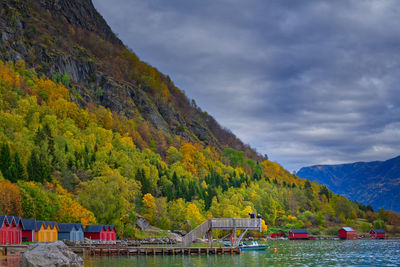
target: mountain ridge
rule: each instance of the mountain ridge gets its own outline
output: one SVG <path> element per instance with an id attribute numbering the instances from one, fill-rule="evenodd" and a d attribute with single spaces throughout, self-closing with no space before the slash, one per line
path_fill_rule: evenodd
<path id="1" fill-rule="evenodd" d="M 151 123 L 140 128 L 149 128 L 155 135 L 158 131 L 163 143 L 171 144 L 173 135 L 177 135 L 190 142 L 200 142 L 204 145 L 210 145 L 221 151 L 227 146 L 244 152 L 245 156 L 261 162 L 264 158 L 250 146 L 245 144 L 230 131 L 224 128 L 211 116 L 196 105 L 195 101 L 190 101 L 182 91 L 174 85 L 170 78 L 148 64 L 142 61 L 131 51 L 122 42 L 113 32 L 104 19 L 97 11 L 91 0 L 82 0 L 70 1 L 64 0 L 20 1 L 1 1 L 0 46 L 9 48 L 0 50 L 0 57 L 3 61 L 23 59 L 29 67 L 34 67 L 36 71 L 50 77 L 57 75 L 69 75 L 71 82 L 68 87 L 73 101 L 84 108 L 91 102 L 101 105 L 128 118 L 134 118 Z M 167 147 L 159 145 L 158 152 L 164 154 Z"/>
<path id="2" fill-rule="evenodd" d="M 399 212 L 400 209 L 398 193 L 400 192 L 400 156 L 398 156 L 384 161 L 358 162 L 344 164 L 328 165 L 315 165 L 301 168 L 297 174 L 301 177 L 310 179 L 326 185 L 334 192 L 339 194 L 343 194 L 351 199 L 365 204 L 370 205 L 376 209 L 383 207 L 386 209 L 391 209 Z"/>

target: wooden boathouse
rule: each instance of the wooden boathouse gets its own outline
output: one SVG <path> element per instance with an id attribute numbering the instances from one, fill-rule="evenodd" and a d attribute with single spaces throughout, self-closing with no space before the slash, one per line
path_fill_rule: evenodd
<path id="1" fill-rule="evenodd" d="M 309 239 L 308 233 L 307 229 L 291 229 L 289 230 L 288 239 L 293 240 L 299 239 L 300 240 Z"/>
<path id="2" fill-rule="evenodd" d="M 350 227 L 342 227 L 342 228 L 338 230 L 338 237 L 343 240 L 350 239 L 354 239 L 356 235 L 354 230 Z"/>
<path id="3" fill-rule="evenodd" d="M 369 233 L 370 238 L 375 239 L 384 239 L 386 238 L 386 234 L 384 230 L 380 229 L 372 229 Z"/>

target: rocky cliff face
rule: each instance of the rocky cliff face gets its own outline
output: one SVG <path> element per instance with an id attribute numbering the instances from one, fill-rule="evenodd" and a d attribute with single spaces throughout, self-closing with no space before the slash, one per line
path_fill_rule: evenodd
<path id="1" fill-rule="evenodd" d="M 301 168 L 297 174 L 300 177 L 315 180 L 320 183 L 328 186 L 333 192 L 344 195 L 350 199 L 369 205 L 376 209 L 382 208 L 389 209 L 400 212 L 400 156 L 386 161 L 364 162 L 336 165 L 319 165 Z"/>
<path id="2" fill-rule="evenodd" d="M 121 56 L 126 48 L 112 31 L 103 18 L 95 9 L 91 0 L 25 0 L 20 1 L 2 0 L 0 4 L 0 59 L 4 61 L 16 61 L 21 59 L 38 72 L 50 77 L 67 74 L 71 82 L 68 86 L 70 90 L 72 100 L 82 106 L 92 102 L 101 105 L 127 117 L 150 122 L 153 127 L 162 132 L 168 141 L 173 135 L 179 135 L 191 142 L 200 142 L 205 145 L 211 145 L 219 149 L 229 146 L 245 152 L 246 156 L 255 159 L 261 158 L 257 153 L 238 139 L 230 132 L 223 129 L 211 116 L 192 105 L 183 93 L 173 85 L 169 78 L 157 72 L 158 77 L 168 85 L 168 89 L 172 99 L 168 102 L 164 101 L 157 96 L 147 87 L 143 86 L 144 82 L 136 79 L 124 78 L 124 72 L 132 71 L 131 67 L 124 68 L 120 66 L 119 61 L 109 62 Z"/>

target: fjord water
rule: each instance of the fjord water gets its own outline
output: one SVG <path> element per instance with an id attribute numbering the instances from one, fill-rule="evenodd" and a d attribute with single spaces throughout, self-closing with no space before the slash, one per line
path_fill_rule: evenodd
<path id="1" fill-rule="evenodd" d="M 99 257 L 89 257 L 85 259 L 85 266 L 148 266 L 156 267 L 167 266 L 172 266 L 176 267 L 187 266 L 199 267 L 204 266 L 227 266 L 231 267 L 238 266 L 252 267 L 265 266 L 375 266 L 400 266 L 400 240 L 356 240 L 340 241 L 336 240 L 318 241 L 309 241 L 273 241 L 269 242 L 270 248 L 265 251 L 246 251 L 239 255 L 214 255 L 190 256 L 186 255 L 166 256 L 133 256 L 109 257 L 105 256 Z M 273 253 L 273 248 L 277 248 L 277 252 Z"/>

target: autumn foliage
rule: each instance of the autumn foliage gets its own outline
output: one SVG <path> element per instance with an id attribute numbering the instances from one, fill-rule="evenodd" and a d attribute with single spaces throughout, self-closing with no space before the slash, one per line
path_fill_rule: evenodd
<path id="1" fill-rule="evenodd" d="M 245 152 L 226 147 L 223 152 L 212 146 L 205 146 L 199 142 L 190 142 L 177 135 L 167 138 L 145 121 L 135 118 L 130 119 L 103 107 L 92 103 L 83 108 L 71 101 L 68 90 L 61 81 L 38 76 L 35 71 L 26 68 L 24 62 L 4 63 L 0 61 L 0 157 L 4 158 L 0 166 L 4 172 L 0 185 L 0 213 L 63 222 L 80 222 L 85 225 L 96 222 L 116 225 L 119 236 L 134 236 L 136 232 L 133 228 L 136 218 L 136 213 L 140 213 L 154 225 L 164 229 L 181 229 L 190 230 L 209 218 L 218 217 L 246 218 L 250 212 L 259 213 L 263 219 L 263 232 L 267 231 L 270 225 L 289 227 L 320 227 L 336 223 L 356 224 L 356 218 L 362 218 L 373 221 L 380 218 L 388 223 L 398 223 L 398 218 L 391 213 L 377 213 L 366 207 L 334 194 L 325 187 L 290 174 L 277 163 L 268 160 L 256 161 L 247 157 Z M 174 93 L 160 80 L 156 70 L 140 65 L 124 78 L 142 76 L 146 88 L 158 88 L 163 97 L 172 101 Z M 137 59 L 126 51 L 125 57 L 132 61 Z"/>

